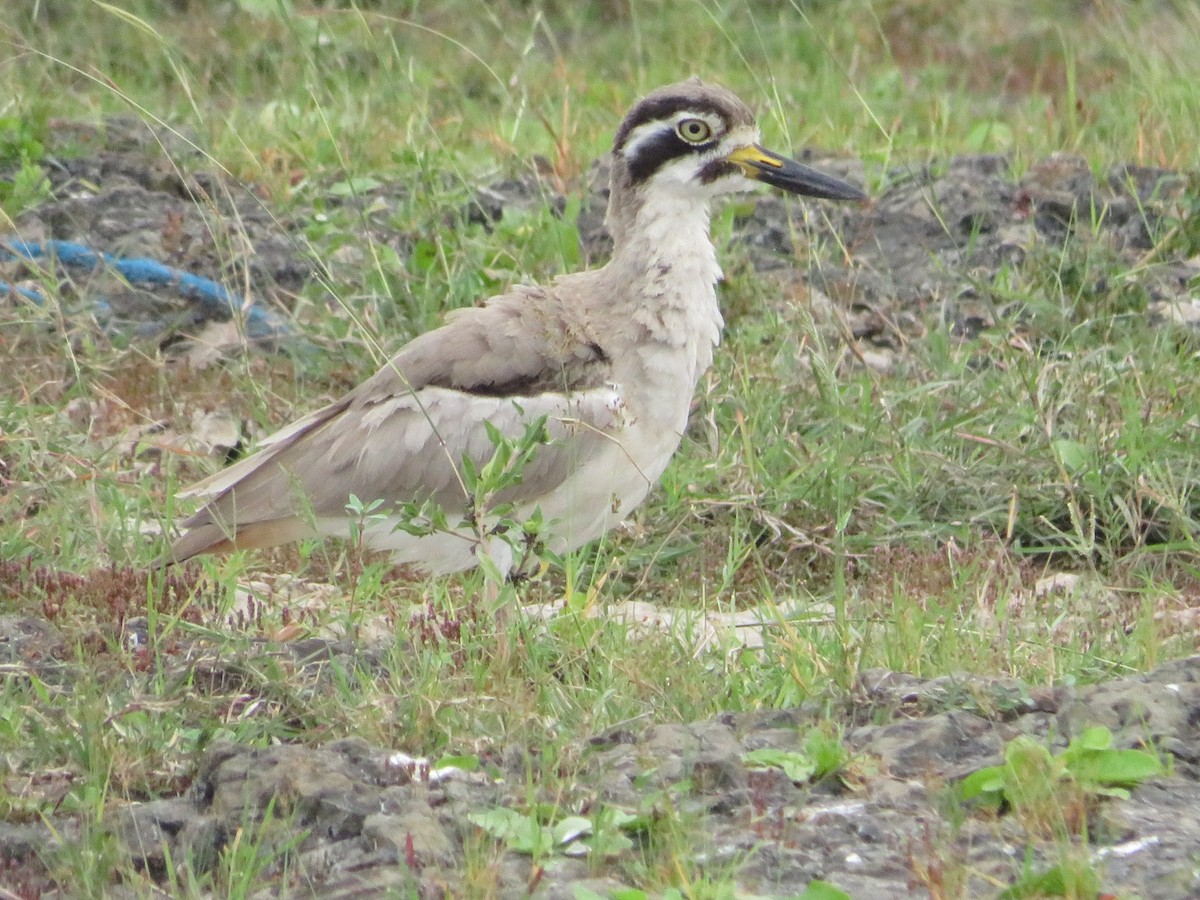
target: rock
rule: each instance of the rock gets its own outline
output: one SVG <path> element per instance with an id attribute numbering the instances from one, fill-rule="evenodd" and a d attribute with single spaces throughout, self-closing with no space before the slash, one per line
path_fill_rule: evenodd
<path id="1" fill-rule="evenodd" d="M 1195 864 L 1196 847 L 1200 847 L 1200 818 L 1195 815 L 1200 799 L 1200 786 L 1192 779 L 1164 778 L 1144 784 L 1135 789 L 1130 798 L 1100 805 L 1097 828 L 1110 836 L 1111 842 L 1095 851 L 1103 866 L 1108 890 L 1121 896 L 1137 896 L 1152 900 L 1164 900 L 1200 896 L 1200 871 Z"/>
<path id="2" fill-rule="evenodd" d="M 654 727 L 639 748 L 643 758 L 653 760 L 657 766 L 657 774 L 663 783 L 672 783 L 687 778 L 692 780 L 694 789 L 701 792 L 737 787 L 745 783 L 745 768 L 741 761 L 742 750 L 728 726 L 710 722 L 688 726 L 667 725 Z"/>
<path id="3" fill-rule="evenodd" d="M 228 827 L 214 816 L 198 814 L 187 821 L 176 837 L 172 857 L 177 860 L 188 860 L 195 871 L 200 873 L 210 871 L 219 863 L 220 852 L 225 846 L 233 833 Z"/>
<path id="4" fill-rule="evenodd" d="M 298 821 L 320 836 L 335 840 L 359 834 L 366 816 L 378 810 L 378 800 L 366 784 L 352 777 L 351 768 L 343 756 L 335 752 L 283 745 L 230 755 L 204 776 L 213 785 L 208 810 L 228 824 L 237 825 L 248 815 L 257 821 L 272 805 L 275 817 L 296 816 Z"/>
<path id="5" fill-rule="evenodd" d="M 428 808 L 425 812 L 411 811 L 399 815 L 373 814 L 364 821 L 362 833 L 369 845 L 390 848 L 396 852 L 396 858 L 402 863 L 414 863 L 419 867 L 430 865 L 447 868 L 453 864 L 455 859 L 454 845 L 432 812 Z"/>
<path id="6" fill-rule="evenodd" d="M 20 862 L 35 856 L 52 844 L 52 834 L 44 825 L 22 824 L 0 821 L 0 863 Z"/>
<path id="7" fill-rule="evenodd" d="M 194 804 L 182 799 L 165 799 L 142 803 L 135 803 L 117 810 L 113 829 L 122 848 L 137 868 L 160 880 L 166 877 L 169 854 L 176 837 L 199 816 Z"/>
<path id="8" fill-rule="evenodd" d="M 8 614 L 0 616 L 0 664 L 26 669 L 43 680 L 54 681 L 67 674 L 70 651 L 58 630 L 49 622 L 42 618 Z"/>
<path id="9" fill-rule="evenodd" d="M 888 350 L 861 349 L 860 354 L 862 363 L 866 368 L 883 375 L 891 374 L 895 369 L 896 365 L 895 354 Z"/>
<path id="10" fill-rule="evenodd" d="M 1106 180 L 1111 190 L 1118 194 L 1131 194 L 1143 206 L 1157 202 L 1179 200 L 1187 188 L 1187 179 L 1184 175 L 1163 168 L 1129 164 L 1118 164 L 1109 170 Z"/>
<path id="11" fill-rule="evenodd" d="M 1195 329 L 1200 328 L 1200 298 L 1192 297 L 1185 297 L 1177 300 L 1159 301 L 1149 304 L 1148 313 L 1152 319 L 1160 323 L 1186 326 Z"/>
<path id="12" fill-rule="evenodd" d="M 517 178 L 504 179 L 476 189 L 475 197 L 468 206 L 465 215 L 466 220 L 489 228 L 501 220 L 507 210 L 531 211 L 549 206 L 556 215 L 561 216 L 566 207 L 566 198 L 556 191 L 535 173 L 529 173 Z"/>
<path id="13" fill-rule="evenodd" d="M 857 752 L 866 753 L 883 761 L 885 769 L 893 778 L 926 778 L 935 772 L 944 777 L 960 777 L 984 765 L 994 764 L 1000 760 L 1005 738 L 994 723 L 970 713 L 952 712 L 893 723 L 882 727 L 864 726 L 849 733 L 848 740 Z"/>

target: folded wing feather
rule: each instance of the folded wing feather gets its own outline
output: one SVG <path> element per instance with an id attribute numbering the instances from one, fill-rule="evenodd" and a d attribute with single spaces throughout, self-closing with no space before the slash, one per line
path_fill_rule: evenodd
<path id="1" fill-rule="evenodd" d="M 339 400 L 295 422 L 263 441 L 259 452 L 189 488 L 183 495 L 209 497 L 208 504 L 181 524 L 190 530 L 171 549 L 175 562 L 207 550 L 280 543 L 314 532 L 304 524 L 313 518 L 344 517 L 349 496 L 398 502 L 434 500 L 450 512 L 466 508 L 459 468 L 465 456 L 481 467 L 495 452 L 482 421 L 491 421 L 507 438 L 520 438 L 529 423 L 546 415 L 553 443 L 541 448 L 523 472 L 522 484 L 507 490 L 504 499 L 519 503 L 542 496 L 613 439 L 621 424 L 618 389 L 609 383 L 608 357 L 559 295 L 550 290 L 520 287 L 482 307 L 456 312 L 442 327 L 413 340 L 371 378 Z"/>

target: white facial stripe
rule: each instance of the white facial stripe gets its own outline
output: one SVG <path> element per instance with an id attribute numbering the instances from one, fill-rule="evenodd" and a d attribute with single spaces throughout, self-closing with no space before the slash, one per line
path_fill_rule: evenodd
<path id="1" fill-rule="evenodd" d="M 743 146 L 760 143 L 760 133 L 757 126 L 743 125 L 736 128 L 723 138 L 721 143 L 723 155 Z"/>

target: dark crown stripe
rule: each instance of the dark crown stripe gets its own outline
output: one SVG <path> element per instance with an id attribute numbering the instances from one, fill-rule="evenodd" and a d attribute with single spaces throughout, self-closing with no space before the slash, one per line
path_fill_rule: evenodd
<path id="1" fill-rule="evenodd" d="M 623 121 L 614 138 L 614 151 L 619 151 L 623 148 L 631 133 L 640 126 L 656 121 L 666 121 L 679 112 L 696 109 L 695 98 L 668 95 L 646 99 L 636 106 Z"/>
<path id="2" fill-rule="evenodd" d="M 614 151 L 620 151 L 628 140 L 631 132 L 640 126 L 658 120 L 668 120 L 677 113 L 686 111 L 707 112 L 716 115 L 726 121 L 730 127 L 753 124 L 754 118 L 748 107 L 730 91 L 714 86 L 703 86 L 698 80 L 681 83 L 658 89 L 647 96 L 632 109 L 621 124 L 614 138 Z"/>

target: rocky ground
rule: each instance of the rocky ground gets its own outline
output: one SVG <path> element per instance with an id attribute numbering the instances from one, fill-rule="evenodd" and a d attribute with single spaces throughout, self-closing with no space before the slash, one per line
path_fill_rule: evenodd
<path id="1" fill-rule="evenodd" d="M 1088 849 L 1114 895 L 1171 900 L 1200 894 L 1200 656 L 1092 687 L 1030 690 L 1020 684 L 975 678 L 925 680 L 885 671 L 864 672 L 848 693 L 798 708 L 730 714 L 711 721 L 650 723 L 580 738 L 579 817 L 606 806 L 647 816 L 680 815 L 704 838 L 700 851 L 716 868 L 737 865 L 737 881 L 746 895 L 796 896 L 812 878 L 832 882 L 856 898 L 992 896 L 1022 870 L 1027 844 L 1010 817 L 981 815 L 958 820 L 945 809 L 948 786 L 981 767 L 998 763 L 1005 744 L 1018 735 L 1036 735 L 1059 750 L 1087 724 L 1110 727 L 1117 748 L 1153 745 L 1172 757 L 1170 773 L 1137 787 L 1127 799 L 1108 798 L 1092 812 Z M 868 206 L 803 207 L 777 197 L 762 197 L 734 228 L 751 264 L 808 297 L 815 315 L 836 318 L 856 341 L 866 363 L 883 367 L 936 316 L 966 336 L 990 326 L 999 307 L 980 287 L 1004 265 L 1085 242 L 1122 262 L 1159 321 L 1192 324 L 1200 315 L 1192 284 L 1200 269 L 1196 259 L 1158 258 L 1154 240 L 1188 202 L 1188 179 L 1173 172 L 1121 166 L 1098 180 L 1081 158 L 1051 157 L 1016 179 L 1002 156 L 979 156 L 893 173 L 886 191 Z M 158 877 L 189 852 L 201 867 L 245 824 L 273 813 L 298 840 L 297 893 L 325 897 L 461 895 L 467 856 L 479 832 L 472 816 L 523 802 L 540 763 L 535 748 L 505 747 L 476 771 L 443 769 L 349 738 L 316 748 L 284 745 L 258 749 L 219 743 L 199 758 L 185 795 L 112 808 L 108 823 L 136 863 Z M 154 147 L 112 128 L 102 149 L 49 166 L 54 198 L 21 217 L 17 232 L 24 240 L 67 239 L 125 256 L 144 256 L 247 289 L 264 303 L 286 305 L 318 273 L 289 231 L 298 223 L 274 218 L 259 197 L 209 173 L 183 148 L 174 148 L 172 164 Z M 211 313 L 183 302 L 170 287 L 134 289 L 102 271 L 63 272 L 59 289 L 78 318 L 114 332 L 157 336 L 164 345 L 210 324 Z M 535 861 L 514 849 L 496 867 L 503 896 L 607 896 L 621 886 L 575 850 L 568 834 Z M 800 750 L 811 726 L 831 719 L 830 707 L 854 755 L 841 777 L 796 783 L 780 769 L 754 770 L 743 757 L 755 749 Z M 61 638 L 47 621 L 0 616 L 0 667 L 68 681 L 84 675 L 68 665 L 45 671 Z M 0 857 L 15 874 L 49 841 L 70 841 L 77 826 L 66 820 L 0 823 Z M 493 220 L 512 204 L 545 203 L 546 189 L 530 178 L 483 188 L 465 217 Z M 597 188 L 583 206 L 579 224 L 587 258 L 604 257 L 603 192 Z M 793 268 L 797 240 L 845 246 L 844 260 L 804 272 Z M 301 668 L 356 651 L 342 642 L 286 647 Z M 36 286 L 25 263 L 0 261 L 0 280 Z M 827 169 L 854 179 L 862 173 L 854 163 L 816 160 Z M 32 877 L 11 881 L 16 895 L 34 896 Z M 403 244 L 372 219 L 372 240 Z M 0 298 L 0 318 L 20 300 Z M 394 187 L 370 189 L 385 204 Z M 1035 870 L 1055 863 L 1053 855 L 1033 860 Z"/>
<path id="2" fill-rule="evenodd" d="M 579 816 L 610 842 L 624 839 L 596 815 L 603 809 L 684 822 L 689 846 L 717 870 L 736 865 L 739 888 L 747 896 L 796 897 L 813 878 L 831 882 L 854 898 L 991 897 L 1028 863 L 1037 871 L 1056 864 L 1057 845 L 1050 841 L 1029 861 L 1026 827 L 1010 815 L 954 815 L 953 784 L 982 767 L 1000 763 L 1006 743 L 1028 735 L 1059 751 L 1085 727 L 1107 726 L 1118 748 L 1154 746 L 1173 760 L 1168 774 L 1144 782 L 1126 799 L 1108 798 L 1089 809 L 1089 853 L 1113 896 L 1171 900 L 1200 894 L 1200 656 L 1166 664 L 1153 672 L 1090 687 L 1031 690 L 1016 681 L 975 677 L 923 679 L 883 670 L 867 670 L 843 697 L 813 699 L 799 707 L 725 715 L 708 721 L 647 723 L 582 737 L 573 808 L 557 810 L 556 822 Z M 182 796 L 112 807 L 106 822 L 138 868 L 165 880 L 169 863 L 189 856 L 199 869 L 215 863 L 219 851 L 248 823 L 270 822 L 265 839 L 273 846 L 296 840 L 291 897 L 463 896 L 472 853 L 478 870 L 478 818 L 502 808 L 523 808 L 543 764 L 535 747 L 498 747 L 477 771 L 443 767 L 350 737 L 315 748 L 283 744 L 262 749 L 217 742 L 196 761 L 189 789 Z M 537 856 L 514 849 L 489 862 L 486 879 L 499 885 L 499 896 L 580 897 L 585 888 L 604 898 L 623 887 L 566 835 Z M 55 684 L 86 676 L 77 666 L 56 662 L 62 640 L 45 621 L 0 616 L 0 663 L 10 671 L 22 666 Z M 845 728 L 844 744 L 852 754 L 838 774 L 814 782 L 795 781 L 781 769 L 754 767 L 745 755 L 764 748 L 803 753 L 811 730 L 833 721 Z M 41 823 L 0 823 L 0 856 L 12 877 L 48 842 L 73 840 L 80 823 L 66 816 Z M 370 663 L 353 643 L 306 640 L 283 646 L 297 667 L 294 681 L 315 678 L 333 660 L 349 668 Z M 200 681 L 242 678 L 237 660 L 204 672 Z M 42 894 L 36 877 L 14 883 L 19 896 L 72 896 L 71 891 Z M 110 896 L 140 895 L 114 887 Z"/>

